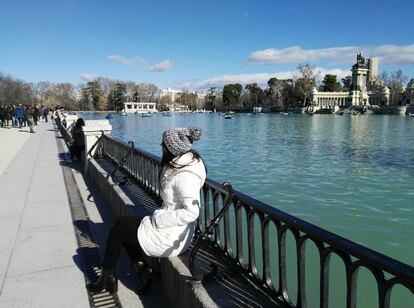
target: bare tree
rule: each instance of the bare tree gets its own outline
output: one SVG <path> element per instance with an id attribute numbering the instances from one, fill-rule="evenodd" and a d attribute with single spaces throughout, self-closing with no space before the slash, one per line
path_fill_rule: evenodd
<path id="1" fill-rule="evenodd" d="M 269 100 L 270 98 L 270 102 L 269 106 L 272 107 L 283 107 L 283 100 L 282 102 L 283 91 L 286 81 L 282 80 L 278 80 L 277 78 L 270 78 L 267 84 L 268 84 L 268 88 L 266 90 L 266 95 Z"/>
<path id="2" fill-rule="evenodd" d="M 33 85 L 34 96 L 35 96 L 37 101 L 41 104 L 44 105 L 45 103 L 45 97 L 47 92 L 50 91 L 51 91 L 52 85 L 50 82 L 46 81 L 41 81 Z"/>
<path id="3" fill-rule="evenodd" d="M 76 109 L 75 90 L 74 86 L 70 83 L 59 83 L 55 85 L 54 84 L 53 90 L 55 93 L 58 104 L 70 110 Z"/>
<path id="4" fill-rule="evenodd" d="M 158 102 L 157 110 L 162 111 L 164 111 L 169 110 L 172 103 L 172 96 L 171 94 L 168 94 L 161 96 Z"/>
<path id="5" fill-rule="evenodd" d="M 390 101 L 391 105 L 396 106 L 402 104 L 403 99 L 402 98 L 403 87 L 406 82 L 407 82 L 408 78 L 401 70 L 396 70 L 398 71 L 392 72 L 390 74 L 388 79 L 387 77 L 386 84 L 390 91 Z"/>
<path id="6" fill-rule="evenodd" d="M 32 88 L 30 84 L 23 81 L 15 79 L 9 75 L 5 75 L 0 72 L 0 104 L 17 104 L 21 103 L 26 104 L 34 104 L 34 100 Z"/>
<path id="7" fill-rule="evenodd" d="M 125 85 L 126 87 L 126 96 L 128 101 L 137 101 L 138 94 L 137 90 L 137 86 L 135 82 L 131 81 L 123 82 L 119 82 L 118 80 L 118 83 L 121 83 Z"/>
<path id="8" fill-rule="evenodd" d="M 108 97 L 116 81 L 112 79 L 102 77 L 98 77 L 96 80 L 101 88 L 102 94 L 104 97 Z"/>
<path id="9" fill-rule="evenodd" d="M 414 103 L 414 79 L 412 79 L 408 82 L 407 86 L 406 95 L 406 102 L 409 104 L 413 105 Z"/>
<path id="10" fill-rule="evenodd" d="M 135 86 L 134 99 L 139 102 L 147 101 L 148 102 L 152 102 L 157 101 L 159 97 L 161 92 L 158 87 L 153 84 L 140 83 Z"/>
<path id="11" fill-rule="evenodd" d="M 303 99 L 302 103 L 303 107 L 308 105 L 307 99 L 312 95 L 314 87 L 316 86 L 316 80 L 318 80 L 321 73 L 314 68 L 316 67 L 309 64 L 300 64 L 297 68 L 301 76 L 297 79 L 295 84 L 295 88 L 302 99 Z"/>

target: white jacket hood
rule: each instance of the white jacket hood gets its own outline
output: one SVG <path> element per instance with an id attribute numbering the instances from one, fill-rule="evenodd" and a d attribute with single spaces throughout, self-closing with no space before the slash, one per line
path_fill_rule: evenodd
<path id="1" fill-rule="evenodd" d="M 172 164 L 176 169 L 170 168 L 166 169 L 165 174 L 166 175 L 172 174 L 176 175 L 183 172 L 189 172 L 193 174 L 199 178 L 204 182 L 206 177 L 206 173 L 205 166 L 201 159 L 195 159 L 190 151 L 186 153 L 173 159 Z"/>

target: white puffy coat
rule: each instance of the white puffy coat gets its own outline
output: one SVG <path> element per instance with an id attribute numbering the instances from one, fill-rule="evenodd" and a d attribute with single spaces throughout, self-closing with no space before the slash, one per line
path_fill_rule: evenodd
<path id="1" fill-rule="evenodd" d="M 149 256 L 158 257 L 163 257 L 176 256 L 185 252 L 188 248 L 192 240 L 195 229 L 195 222 L 199 215 L 200 205 L 200 189 L 203 185 L 206 177 L 205 167 L 202 161 L 193 158 L 193 154 L 189 152 L 174 159 L 172 162 L 179 166 L 188 165 L 180 169 L 168 168 L 161 176 L 161 190 L 160 192 L 163 203 L 162 208 L 155 211 L 152 216 L 146 216 L 141 223 L 138 229 L 138 240 L 145 254 Z M 151 222 L 151 219 L 155 220 L 155 228 Z"/>

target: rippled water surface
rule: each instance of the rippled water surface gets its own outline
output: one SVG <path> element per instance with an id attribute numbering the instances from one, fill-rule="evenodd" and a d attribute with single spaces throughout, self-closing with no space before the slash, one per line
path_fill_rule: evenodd
<path id="1" fill-rule="evenodd" d="M 316 115 L 312 117 L 301 115 L 258 114 L 254 115 L 237 114 L 234 119 L 225 119 L 219 114 L 177 114 L 170 117 L 158 115 L 146 118 L 135 115 L 124 117 L 116 115 L 110 121 L 113 126 L 112 135 L 124 141 L 133 140 L 140 147 L 160 156 L 160 136 L 165 129 L 173 127 L 200 126 L 203 130 L 203 137 L 193 145 L 201 154 L 208 165 L 209 177 L 219 182 L 230 181 L 236 189 L 282 210 L 404 262 L 414 266 L 414 118 L 399 116 L 350 116 Z M 81 114 L 86 119 L 102 119 L 106 114 Z"/>

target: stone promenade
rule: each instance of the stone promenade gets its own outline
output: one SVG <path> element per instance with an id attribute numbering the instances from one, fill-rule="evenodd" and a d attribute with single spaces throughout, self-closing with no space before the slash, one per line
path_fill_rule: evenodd
<path id="1" fill-rule="evenodd" d="M 58 149 L 55 129 L 51 123 L 40 122 L 35 134 L 29 134 L 27 129 L 0 129 L 0 299 L 0 307 L 90 307 L 89 297 L 85 287 L 85 278 L 77 260 L 77 245 L 65 183 L 62 171 L 62 155 Z M 100 235 L 97 243 L 98 247 L 102 247 L 108 230 L 108 226 L 103 227 L 101 215 L 103 211 L 97 209 L 98 196 L 94 196 L 83 180 L 82 172 L 73 170 L 77 185 L 88 210 L 91 226 L 99 226 Z M 162 307 L 164 302 L 157 297 L 155 302 L 149 299 L 155 297 L 159 291 L 156 287 L 142 301 L 132 290 L 121 285 L 118 293 L 123 307 Z"/>
<path id="2" fill-rule="evenodd" d="M 24 135 L 29 139 L 18 138 L 16 143 L 0 141 L 2 152 L 14 152 L 23 142 L 24 144 L 0 176 L 0 232 L 1 236 L 0 245 L 0 307 L 90 307 L 82 273 L 74 263 L 72 258 L 77 248 L 67 196 L 61 168 L 59 164 L 57 145 L 55 139 L 55 132 L 51 124 L 40 123 L 35 134 L 30 134 L 13 128 L 11 134 Z"/>

